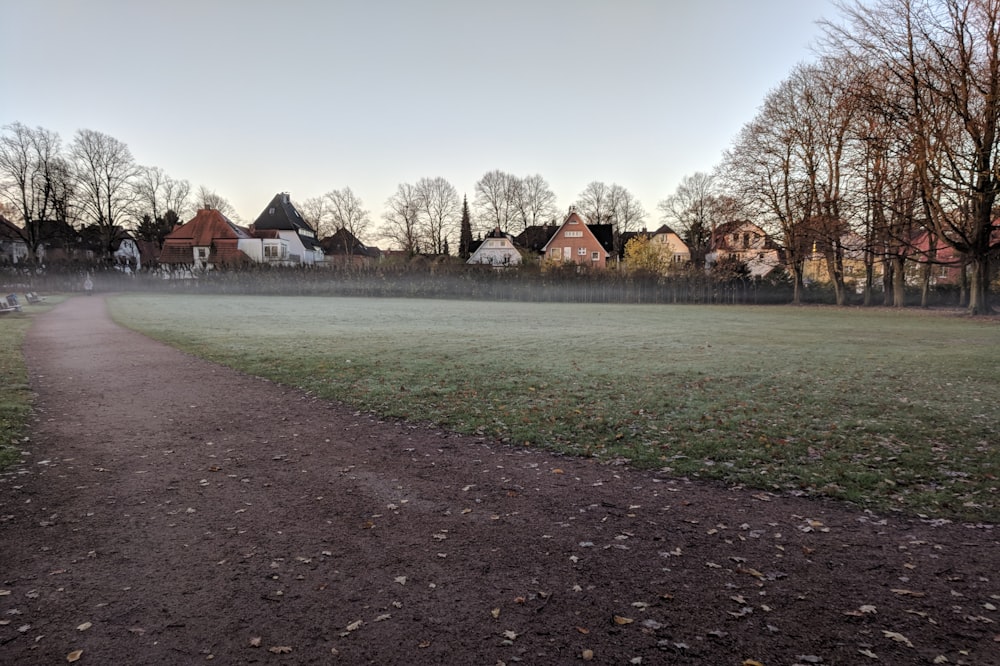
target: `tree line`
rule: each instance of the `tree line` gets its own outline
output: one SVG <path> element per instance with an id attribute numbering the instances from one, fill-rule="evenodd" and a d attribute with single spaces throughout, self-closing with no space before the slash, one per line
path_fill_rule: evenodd
<path id="1" fill-rule="evenodd" d="M 756 220 L 781 244 L 797 302 L 801 295 L 805 259 L 818 253 L 824 257 L 838 304 L 845 300 L 844 255 L 860 247 L 865 259 L 864 302 L 870 303 L 877 274 L 881 276 L 886 304 L 904 303 L 904 260 L 915 252 L 914 239 L 925 239 L 919 251 L 926 256 L 924 286 L 940 251 L 948 247 L 962 259 L 968 312 L 979 313 L 989 310 L 989 290 L 1000 245 L 997 198 L 1000 187 L 1000 2 L 996 0 L 868 0 L 840 3 L 841 22 L 825 21 L 817 62 L 800 64 L 766 96 L 758 114 L 743 127 L 714 172 L 686 178 L 675 195 L 662 204 L 688 236 L 693 254 L 703 251 L 713 223 L 724 210 Z"/>
<path id="2" fill-rule="evenodd" d="M 190 181 L 172 178 L 160 168 L 138 165 L 124 142 L 96 130 L 78 130 L 68 147 L 52 130 L 16 122 L 5 126 L 0 137 L 0 211 L 19 225 L 31 257 L 35 257 L 51 221 L 63 222 L 73 228 L 93 227 L 107 257 L 124 229 L 130 230 L 137 238 L 162 244 L 164 236 L 200 208 L 213 208 L 234 219 L 237 214 L 227 199 L 207 187 L 192 188 Z M 532 226 L 557 223 L 556 197 L 546 180 L 538 174 L 521 177 L 494 169 L 475 182 L 472 216 L 467 199 L 460 199 L 456 187 L 442 177 L 423 178 L 414 183 L 401 183 L 385 203 L 381 226 L 375 229 L 370 210 L 348 186 L 294 204 L 322 239 L 344 229 L 358 239 L 376 238 L 410 255 L 424 254 L 447 255 L 457 248 L 459 255 L 467 259 L 473 232 L 481 235 L 493 229 L 516 233 Z M 611 224 L 622 231 L 634 230 L 647 216 L 638 200 L 624 186 L 594 181 L 581 193 L 576 205 L 589 221 Z"/>
<path id="3" fill-rule="evenodd" d="M 689 246 L 694 266 L 703 267 L 719 222 L 747 218 L 765 229 L 781 247 L 795 302 L 801 301 L 806 259 L 822 255 L 838 304 L 846 302 L 844 259 L 849 252 L 863 252 L 865 304 L 880 290 L 887 305 L 904 303 L 904 261 L 914 253 L 914 239 L 925 238 L 926 285 L 939 252 L 949 248 L 962 260 L 965 298 L 970 313 L 986 312 L 1000 244 L 996 225 L 1000 172 L 1000 0 L 844 0 L 839 22 L 825 21 L 817 61 L 798 65 L 766 95 L 756 116 L 744 125 L 712 173 L 689 174 L 657 208 Z M 0 137 L 0 190 L 7 212 L 20 221 L 32 253 L 40 243 L 37 222 L 50 219 L 95 226 L 109 249 L 117 229 L 131 227 L 140 238 L 158 240 L 195 207 L 210 206 L 231 214 L 229 202 L 204 186 L 193 191 L 188 181 L 172 179 L 157 168 L 137 166 L 125 144 L 97 131 L 80 130 L 65 150 L 55 132 L 14 123 Z M 532 226 L 561 221 L 554 194 L 542 175 L 517 175 L 494 169 L 476 182 L 471 206 L 444 177 L 399 184 L 386 203 L 377 229 L 362 201 L 347 186 L 296 204 L 322 237 L 344 228 L 356 237 L 381 239 L 409 254 L 468 254 L 473 235 L 496 228 L 514 234 Z M 579 194 L 575 205 L 588 222 L 613 225 L 617 237 L 643 227 L 648 217 L 640 202 L 623 186 L 594 181 Z"/>

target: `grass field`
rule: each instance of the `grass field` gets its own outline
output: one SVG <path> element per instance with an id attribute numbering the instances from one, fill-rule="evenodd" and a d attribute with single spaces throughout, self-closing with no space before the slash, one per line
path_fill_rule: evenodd
<path id="1" fill-rule="evenodd" d="M 867 311 L 829 308 L 581 305 L 385 299 L 123 296 L 113 299 L 112 311 L 117 321 L 198 355 L 388 416 L 435 422 L 451 429 L 572 454 L 628 459 L 637 465 L 771 489 L 826 494 L 882 510 L 895 508 L 935 517 L 1000 521 L 1000 381 L 1000 327 L 996 322 L 915 312 Z"/>
<path id="2" fill-rule="evenodd" d="M 22 305 L 23 312 L 0 315 L 0 471 L 18 460 L 27 430 L 27 422 L 30 412 L 32 395 L 29 387 L 22 349 L 24 338 L 34 316 L 51 308 L 62 297 L 48 297 L 43 305 Z"/>

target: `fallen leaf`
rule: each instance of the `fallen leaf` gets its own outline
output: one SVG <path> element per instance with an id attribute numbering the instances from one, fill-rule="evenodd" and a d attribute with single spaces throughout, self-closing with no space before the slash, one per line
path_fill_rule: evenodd
<path id="1" fill-rule="evenodd" d="M 428 641 L 421 641 L 418 645 L 419 648 L 426 648 L 430 646 L 432 642 Z"/>
<path id="2" fill-rule="evenodd" d="M 765 665 L 756 660 L 751 659 L 747 659 L 742 662 L 742 666 L 763 666 Z"/>
<path id="3" fill-rule="evenodd" d="M 347 625 L 346 630 L 349 632 L 355 631 L 363 625 L 363 620 L 359 619 Z"/>
<path id="4" fill-rule="evenodd" d="M 394 582 L 395 582 L 401 585 L 405 585 L 407 581 L 407 577 L 405 576 L 399 576 L 394 578 Z"/>
<path id="5" fill-rule="evenodd" d="M 911 641 L 900 633 L 889 631 L 882 631 L 885 637 L 900 643 L 902 643 L 912 648 L 914 647 Z"/>
<path id="6" fill-rule="evenodd" d="M 491 610 L 491 615 L 494 619 L 498 619 L 502 610 L 498 607 Z"/>
<path id="7" fill-rule="evenodd" d="M 516 639 L 518 634 L 512 630 L 505 630 L 502 635 L 507 639 L 512 641 Z"/>
<path id="8" fill-rule="evenodd" d="M 618 625 L 625 625 L 633 623 L 634 619 L 617 615 L 614 615 L 613 618 L 614 623 Z"/>
<path id="9" fill-rule="evenodd" d="M 870 650 L 866 649 L 860 649 L 859 652 L 861 654 L 872 659 L 878 660 L 879 658 L 875 653 Z"/>
<path id="10" fill-rule="evenodd" d="M 576 629 L 580 634 L 582 634 L 586 635 L 590 633 L 588 629 L 583 627 L 577 626 Z"/>
<path id="11" fill-rule="evenodd" d="M 255 648 L 260 647 L 262 639 L 261 637 L 252 637 L 249 642 L 249 646 Z"/>
<path id="12" fill-rule="evenodd" d="M 274 646 L 269 648 L 269 652 L 276 654 L 287 654 L 292 652 L 292 647 L 288 646 Z"/>
<path id="13" fill-rule="evenodd" d="M 83 650 L 76 650 L 69 653 L 66 658 L 67 662 L 75 662 L 79 660 L 83 654 Z"/>
<path id="14" fill-rule="evenodd" d="M 388 614 L 384 614 L 377 616 L 374 620 L 374 622 L 380 622 L 391 619 L 391 614 L 386 613 Z"/>
<path id="15" fill-rule="evenodd" d="M 926 596 L 924 592 L 920 592 L 914 591 L 907 589 L 902 589 L 896 588 L 889 591 L 901 596 L 906 596 L 918 598 Z"/>
<path id="16" fill-rule="evenodd" d="M 560 468 L 554 468 L 552 471 L 553 474 L 564 474 L 564 471 Z"/>
<path id="17" fill-rule="evenodd" d="M 0 589 L 0 596 L 9 596 L 11 593 L 11 591 L 6 589 Z"/>
<path id="18" fill-rule="evenodd" d="M 594 656 L 593 650 L 589 649 L 584 649 L 581 653 L 581 658 L 585 661 L 591 661 Z"/>
<path id="19" fill-rule="evenodd" d="M 737 567 L 737 573 L 747 574 L 759 579 L 764 579 L 764 574 L 757 570 L 752 568 L 746 567 Z"/>
<path id="20" fill-rule="evenodd" d="M 85 622 L 75 627 L 79 631 L 85 631 L 91 628 L 93 623 L 89 622 Z"/>

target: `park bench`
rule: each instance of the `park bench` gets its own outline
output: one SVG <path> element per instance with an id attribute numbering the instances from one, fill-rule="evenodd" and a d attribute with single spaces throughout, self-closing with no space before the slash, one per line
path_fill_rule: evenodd
<path id="1" fill-rule="evenodd" d="M 46 298 L 40 296 L 35 292 L 25 292 L 25 298 L 28 304 L 39 304 L 43 302 Z"/>
<path id="2" fill-rule="evenodd" d="M 17 311 L 19 313 L 22 309 L 16 295 L 12 293 L 7 296 L 5 300 L 0 301 L 0 314 Z"/>

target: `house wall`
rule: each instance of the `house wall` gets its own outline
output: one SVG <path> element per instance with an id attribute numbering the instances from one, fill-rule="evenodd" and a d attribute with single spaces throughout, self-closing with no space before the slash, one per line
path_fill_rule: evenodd
<path id="1" fill-rule="evenodd" d="M 690 253 L 689 249 L 682 239 L 675 234 L 658 234 L 653 236 L 652 240 L 654 245 L 661 254 L 665 254 L 669 253 L 671 257 L 671 263 L 686 263 L 690 261 Z"/>
<path id="2" fill-rule="evenodd" d="M 521 264 L 521 255 L 506 238 L 486 238 L 466 263 L 473 264 L 485 264 L 497 266 L 513 266 Z"/>
<path id="3" fill-rule="evenodd" d="M 607 253 L 598 241 L 578 216 L 573 215 L 556 233 L 549 242 L 546 248 L 545 259 L 550 261 L 565 262 L 571 262 L 597 268 L 605 268 L 607 261 Z"/>

